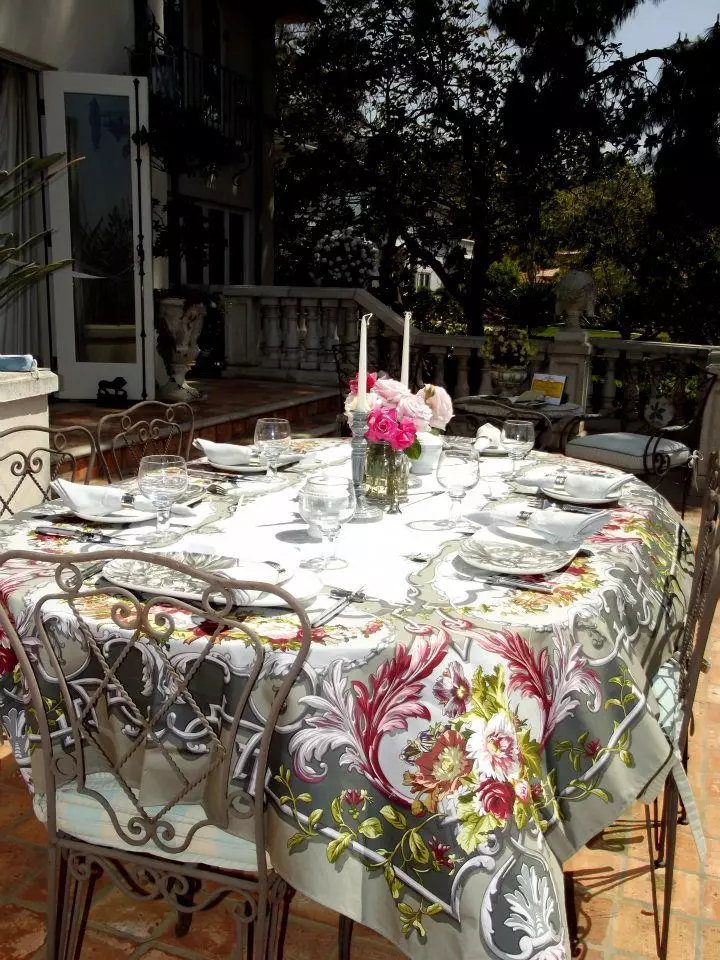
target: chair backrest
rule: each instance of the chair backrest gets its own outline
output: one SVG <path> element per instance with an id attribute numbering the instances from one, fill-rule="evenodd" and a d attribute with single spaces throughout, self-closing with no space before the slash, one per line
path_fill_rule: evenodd
<path id="1" fill-rule="evenodd" d="M 50 499 L 50 482 L 61 475 L 73 481 L 79 481 L 82 468 L 85 461 L 85 473 L 82 479 L 87 484 L 94 476 L 96 457 L 95 438 L 90 430 L 82 426 L 70 426 L 62 428 L 35 426 L 16 426 L 0 432 L 0 518 Z"/>
<path id="2" fill-rule="evenodd" d="M 31 700 L 27 715 L 34 743 L 32 762 L 36 793 L 45 797 L 50 840 L 57 836 L 56 790 L 67 783 L 102 807 L 119 841 L 140 852 L 182 857 L 196 832 L 205 825 L 231 831 L 252 817 L 259 877 L 266 879 L 264 804 L 268 758 L 279 716 L 310 649 L 311 629 L 303 608 L 282 588 L 256 582 L 236 581 L 217 573 L 217 563 L 200 570 L 163 556 L 110 550 L 81 555 L 55 555 L 13 550 L 0 556 L 0 566 L 31 562 L 39 570 L 47 564 L 47 589 L 23 621 L 28 635 L 19 639 L 14 620 L 0 606 L 0 625 L 16 654 Z M 275 594 L 298 619 L 297 652 L 272 667 L 267 660 L 268 647 L 234 609 L 251 590 Z M 83 585 L 83 574 L 88 561 L 106 560 L 146 586 L 150 594 L 108 585 Z M 169 599 L 162 589 L 191 578 L 198 600 Z M 187 804 L 193 804 L 192 826 L 184 834 L 173 829 L 172 814 L 180 804 L 187 824 Z M 114 786 L 114 805 L 101 781 Z"/>
<path id="3" fill-rule="evenodd" d="M 168 404 L 157 401 L 144 401 L 126 410 L 106 415 L 100 419 L 97 425 L 97 444 L 104 471 L 110 483 L 136 475 L 142 457 L 155 454 L 181 455 L 188 460 L 194 435 L 194 415 L 191 407 L 183 402 Z"/>
<path id="4" fill-rule="evenodd" d="M 537 438 L 551 426 L 551 421 L 541 412 L 535 409 L 524 409 L 495 399 L 478 396 L 468 396 L 454 400 L 455 413 L 446 431 L 449 435 L 462 436 L 474 436 L 477 429 L 488 422 L 500 429 L 506 420 L 525 420 L 533 422 Z M 477 411 L 472 408 L 473 402 L 478 405 Z"/>
<path id="5" fill-rule="evenodd" d="M 400 378 L 400 370 L 401 356 L 397 349 L 390 350 L 391 343 L 397 347 L 400 342 L 382 336 L 380 332 L 373 333 L 371 328 L 368 337 L 368 372 L 382 372 L 396 380 Z M 358 374 L 359 352 L 359 341 L 341 341 L 333 346 L 339 388 L 344 398 L 350 390 L 350 381 Z M 416 390 L 430 380 L 422 348 L 411 348 L 409 379 L 410 388 Z"/>
<path id="6" fill-rule="evenodd" d="M 720 595 L 720 452 L 716 451 L 710 455 L 707 476 L 707 487 L 704 499 L 696 555 L 696 562 L 686 620 L 679 654 L 680 666 L 680 684 L 679 697 L 684 706 L 684 715 L 679 746 L 683 751 L 687 741 L 691 713 L 710 631 Z"/>

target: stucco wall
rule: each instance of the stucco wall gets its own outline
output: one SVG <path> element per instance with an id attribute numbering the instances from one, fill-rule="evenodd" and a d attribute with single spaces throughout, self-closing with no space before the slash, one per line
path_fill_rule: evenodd
<path id="1" fill-rule="evenodd" d="M 0 0 L 0 58 L 4 53 L 28 63 L 67 71 L 122 74 L 129 73 L 128 48 L 134 47 L 134 23 L 133 0 Z"/>

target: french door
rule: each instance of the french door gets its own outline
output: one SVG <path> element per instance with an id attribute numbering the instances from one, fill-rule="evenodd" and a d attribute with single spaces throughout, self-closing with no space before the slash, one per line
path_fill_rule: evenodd
<path id="1" fill-rule="evenodd" d="M 52 260 L 73 259 L 72 267 L 51 274 L 53 340 L 60 382 L 59 396 L 70 400 L 95 398 L 99 382 L 123 379 L 130 400 L 154 397 L 154 361 L 155 345 L 152 298 L 150 162 L 143 136 L 134 136 L 148 126 L 147 80 L 135 77 L 47 72 L 42 74 L 45 153 L 63 153 L 73 164 L 47 187 Z"/>

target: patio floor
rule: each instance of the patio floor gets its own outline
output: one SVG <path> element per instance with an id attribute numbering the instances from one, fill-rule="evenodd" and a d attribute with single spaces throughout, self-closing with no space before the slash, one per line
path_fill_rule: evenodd
<path id="1" fill-rule="evenodd" d="M 598 844 L 582 850 L 566 864 L 574 879 L 584 960 L 650 960 L 656 956 L 654 924 L 643 808 L 637 804 L 606 832 Z M 707 834 L 708 856 L 704 866 L 699 863 L 688 827 L 679 828 L 673 916 L 669 960 L 717 960 L 720 956 L 720 767 L 717 762 L 720 741 L 720 611 L 711 633 L 709 654 L 715 666 L 701 681 L 695 713 L 696 731 L 691 747 L 690 777 Z M 1 960 L 42 960 L 44 937 L 46 832 L 33 815 L 29 796 L 6 746 L 0 767 L 0 953 Z M 235 929 L 228 910 L 223 906 L 195 917 L 190 933 L 180 941 L 173 937 L 174 916 L 162 902 L 140 905 L 126 899 L 107 885 L 96 892 L 81 960 L 232 960 Z M 298 895 L 293 902 L 285 949 L 286 960 L 334 960 L 336 956 L 337 915 Z M 402 956 L 396 948 L 370 930 L 357 927 L 352 950 L 352 960 L 398 960 Z M 696 528 L 700 513 L 696 508 L 687 516 L 690 529 Z"/>

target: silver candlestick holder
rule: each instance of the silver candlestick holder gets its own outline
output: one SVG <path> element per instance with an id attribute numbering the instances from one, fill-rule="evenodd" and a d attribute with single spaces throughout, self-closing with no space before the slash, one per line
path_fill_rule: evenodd
<path id="1" fill-rule="evenodd" d="M 368 444 L 365 438 L 368 415 L 367 411 L 353 411 L 351 450 L 352 474 L 357 506 L 351 522 L 367 522 L 379 520 L 383 515 L 383 510 L 369 503 L 365 494 L 364 485 L 364 480 L 366 453 Z"/>

